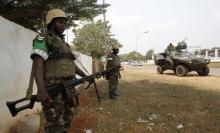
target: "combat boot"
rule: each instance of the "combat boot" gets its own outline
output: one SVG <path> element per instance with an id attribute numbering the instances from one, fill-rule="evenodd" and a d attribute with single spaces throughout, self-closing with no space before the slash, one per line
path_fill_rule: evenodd
<path id="1" fill-rule="evenodd" d="M 113 92 L 113 95 L 117 97 L 117 96 L 121 96 L 121 95 L 115 92 Z"/>
<path id="2" fill-rule="evenodd" d="M 109 98 L 113 100 L 118 99 L 114 96 L 113 92 L 109 92 Z"/>

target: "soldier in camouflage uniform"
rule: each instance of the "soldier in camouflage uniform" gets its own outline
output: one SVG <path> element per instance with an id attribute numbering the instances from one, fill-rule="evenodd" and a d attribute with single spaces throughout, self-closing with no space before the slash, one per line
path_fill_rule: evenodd
<path id="1" fill-rule="evenodd" d="M 175 50 L 175 48 L 171 42 L 167 47 L 165 51 L 166 51 L 167 55 L 165 59 L 169 62 L 172 67 L 174 64 L 173 60 L 172 59 L 171 52 Z"/>
<path id="2" fill-rule="evenodd" d="M 121 78 L 121 75 L 119 71 L 117 72 L 112 73 L 106 76 L 108 77 L 105 79 L 109 80 L 109 95 L 110 99 L 118 99 L 115 97 L 119 96 L 120 96 L 120 95 L 116 93 L 118 82 L 118 78 Z M 117 45 L 113 45 L 112 48 L 113 52 L 108 55 L 106 69 L 108 69 L 112 67 L 118 66 L 122 65 L 120 63 L 120 59 L 118 55 L 117 55 L 119 52 L 119 46 Z"/>
<path id="3" fill-rule="evenodd" d="M 169 53 L 170 53 L 170 52 L 175 50 L 175 48 L 172 44 L 171 42 L 167 47 L 166 52 Z"/>
<path id="4" fill-rule="evenodd" d="M 66 102 L 64 93 L 59 93 L 55 95 L 51 96 L 47 93 L 47 86 L 56 83 L 75 78 L 75 74 L 85 77 L 86 75 L 74 64 L 75 57 L 72 53 L 70 48 L 68 44 L 64 42 L 64 38 L 63 33 L 66 27 L 67 19 L 66 14 L 61 10 L 57 9 L 53 9 L 48 12 L 46 17 L 47 33 L 39 35 L 34 39 L 33 44 L 33 48 L 31 56 L 35 70 L 34 74 L 38 90 L 37 91 L 37 100 L 41 102 L 43 107 L 43 111 L 46 118 L 45 131 L 47 133 L 63 133 L 67 132 L 68 128 L 71 124 L 73 116 L 72 107 Z"/>

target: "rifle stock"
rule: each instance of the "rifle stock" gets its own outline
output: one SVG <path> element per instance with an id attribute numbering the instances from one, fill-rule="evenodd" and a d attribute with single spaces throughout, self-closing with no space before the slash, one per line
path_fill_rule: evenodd
<path id="1" fill-rule="evenodd" d="M 83 78 L 70 80 L 66 81 L 51 85 L 52 86 L 47 87 L 47 91 L 49 95 L 53 95 L 64 91 L 63 89 L 67 86 L 76 86 L 85 82 L 86 81 L 92 81 L 94 84 L 96 91 L 98 101 L 101 102 L 97 87 L 94 79 L 97 78 L 99 78 L 113 72 L 122 70 L 121 67 L 122 66 L 111 67 L 110 69 L 99 72 L 93 74 Z M 13 117 L 17 115 L 20 111 L 27 109 L 32 109 L 34 106 L 35 101 L 36 103 L 36 95 L 32 95 L 31 99 L 30 100 L 29 104 L 24 105 L 16 108 L 16 105 L 19 103 L 21 103 L 28 100 L 26 98 L 22 98 L 14 101 L 10 101 L 6 102 L 7 107 L 8 107 L 10 112 Z M 75 97 L 75 98 L 79 99 L 76 97 Z"/>
<path id="2" fill-rule="evenodd" d="M 8 107 L 10 112 L 13 117 L 17 115 L 19 111 L 20 112 L 21 111 L 30 108 L 28 109 L 32 109 L 36 100 L 36 95 L 32 95 L 31 99 L 30 100 L 29 104 L 16 108 L 16 104 L 26 101 L 28 100 L 25 98 L 18 99 L 20 100 L 6 102 L 7 107 Z"/>

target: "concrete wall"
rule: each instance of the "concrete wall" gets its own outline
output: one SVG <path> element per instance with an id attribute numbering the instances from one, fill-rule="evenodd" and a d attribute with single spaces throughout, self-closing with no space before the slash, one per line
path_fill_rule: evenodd
<path id="1" fill-rule="evenodd" d="M 37 33 L 16 24 L 7 20 L 0 16 L 0 54 L 0 63 L 1 61 L 0 70 L 0 74 L 1 72 L 0 79 L 0 109 L 0 133 L 4 133 L 8 131 L 11 126 L 16 123 L 17 120 L 27 114 L 29 114 L 37 111 L 38 107 L 40 110 L 40 104 L 35 104 L 34 110 L 27 110 L 18 114 L 16 117 L 12 117 L 9 112 L 6 106 L 6 101 L 16 100 L 25 96 L 27 87 L 28 87 L 29 80 L 31 69 L 32 60 L 30 59 L 30 55 L 32 47 L 32 41 L 37 34 Z M 91 57 L 84 55 L 78 53 L 79 57 L 78 58 L 83 64 L 87 64 L 85 66 L 91 74 L 92 70 L 92 61 Z M 36 85 L 34 85 L 34 94 L 36 94 Z"/>
<path id="2" fill-rule="evenodd" d="M 72 52 L 76 55 L 77 59 L 75 61 L 76 65 L 88 75 L 87 72 L 90 74 L 92 74 L 92 58 L 91 57 L 80 53 L 75 51 Z M 84 67 L 86 70 L 86 71 L 82 68 Z"/>
<path id="3" fill-rule="evenodd" d="M 213 57 L 209 58 L 210 60 L 210 62 L 220 62 L 220 57 L 216 58 L 217 57 Z"/>

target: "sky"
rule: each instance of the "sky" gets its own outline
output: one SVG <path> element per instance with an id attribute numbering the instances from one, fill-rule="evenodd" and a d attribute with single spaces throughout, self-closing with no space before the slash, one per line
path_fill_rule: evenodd
<path id="1" fill-rule="evenodd" d="M 120 54 L 124 54 L 136 50 L 141 53 L 145 55 L 149 49 L 153 49 L 157 52 L 163 52 L 167 45 L 172 42 L 175 45 L 180 41 L 187 38 L 188 47 L 197 46 L 204 48 L 220 47 L 220 0 L 134 0 L 106 0 L 104 1 L 112 6 L 107 8 L 106 18 L 110 23 L 112 27 L 111 31 L 123 46 L 120 50 Z M 102 15 L 96 18 L 98 19 L 102 19 Z M 102 0 L 99 0 L 99 3 L 102 3 Z"/>

